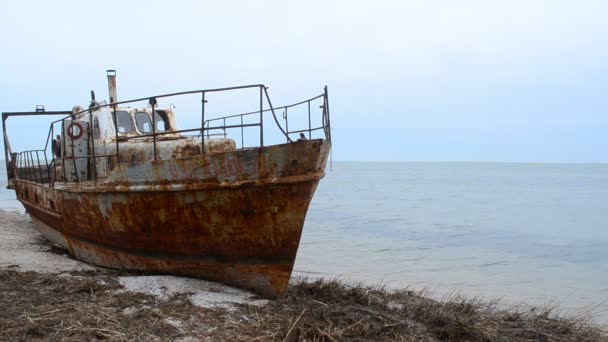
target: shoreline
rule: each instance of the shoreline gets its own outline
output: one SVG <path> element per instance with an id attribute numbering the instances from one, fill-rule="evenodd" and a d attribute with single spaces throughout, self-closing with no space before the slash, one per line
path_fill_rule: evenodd
<path id="1" fill-rule="evenodd" d="M 550 306 L 530 307 L 526 306 L 498 307 L 497 302 L 472 300 L 457 296 L 436 300 L 424 293 L 407 289 L 389 290 L 380 287 L 345 283 L 339 280 L 309 279 L 292 281 L 286 294 L 277 300 L 269 301 L 242 290 L 200 280 L 167 276 L 144 275 L 101 268 L 86 264 L 68 257 L 64 250 L 50 245 L 35 229 L 28 216 L 16 212 L 0 211 L 0 297 L 4 310 L 0 315 L 0 340 L 29 339 L 60 340 L 77 340 L 99 338 L 114 340 L 141 339 L 167 339 L 179 341 L 194 341 L 200 338 L 246 340 L 257 338 L 261 340 L 349 340 L 494 340 L 498 339 L 537 340 L 608 340 L 604 326 L 592 323 L 590 313 L 560 317 L 558 309 Z"/>

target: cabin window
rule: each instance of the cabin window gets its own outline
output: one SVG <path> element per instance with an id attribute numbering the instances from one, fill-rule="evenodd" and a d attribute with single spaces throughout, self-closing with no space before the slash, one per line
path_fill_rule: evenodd
<path id="1" fill-rule="evenodd" d="M 135 119 L 138 130 L 142 133 L 151 133 L 152 131 L 152 124 L 150 118 L 150 116 L 145 112 L 137 112 L 135 115 Z"/>
<path id="2" fill-rule="evenodd" d="M 133 132 L 134 129 L 133 124 L 131 120 L 131 116 L 128 112 L 124 111 L 118 111 L 114 114 L 116 114 L 116 118 L 117 122 L 118 130 L 119 133 L 129 133 Z"/>
<path id="3" fill-rule="evenodd" d="M 170 127 L 167 118 L 166 112 L 164 111 L 155 111 L 156 129 L 156 131 L 160 132 L 164 132 L 170 130 Z"/>

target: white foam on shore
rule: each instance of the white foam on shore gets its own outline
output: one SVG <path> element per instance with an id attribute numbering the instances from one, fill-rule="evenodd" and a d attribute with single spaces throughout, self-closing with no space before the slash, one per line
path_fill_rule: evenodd
<path id="1" fill-rule="evenodd" d="M 255 295 L 247 291 L 238 289 L 224 285 L 203 280 L 170 276 L 129 276 L 118 278 L 119 282 L 128 291 L 142 293 L 155 296 L 162 300 L 167 300 L 172 296 L 178 294 L 187 294 L 193 305 L 206 308 L 214 308 L 233 309 L 236 304 L 264 305 L 269 301 L 265 300 L 254 299 Z"/>

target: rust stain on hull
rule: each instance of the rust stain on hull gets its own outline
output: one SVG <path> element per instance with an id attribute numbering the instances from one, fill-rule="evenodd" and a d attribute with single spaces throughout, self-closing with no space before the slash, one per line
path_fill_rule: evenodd
<path id="1" fill-rule="evenodd" d="M 85 182 L 54 187 L 18 179 L 14 181 L 18 199 L 22 202 L 43 234 L 51 241 L 64 247 L 75 257 L 81 260 L 106 267 L 190 276 L 217 281 L 249 289 L 269 297 L 281 295 L 288 283 L 297 252 L 306 213 L 319 179 L 323 177 L 330 145 L 328 141 L 319 139 L 280 145 L 174 159 L 120 164 L 114 169 L 105 182 L 94 185 Z"/>

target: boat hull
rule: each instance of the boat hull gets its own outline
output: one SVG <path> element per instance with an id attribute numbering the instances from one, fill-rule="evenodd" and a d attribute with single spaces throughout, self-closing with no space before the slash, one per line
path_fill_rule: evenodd
<path id="1" fill-rule="evenodd" d="M 269 297 L 279 296 L 287 286 L 296 256 L 307 210 L 319 180 L 323 175 L 329 145 L 323 140 L 273 146 L 263 149 L 255 149 L 164 161 L 153 161 L 131 165 L 121 164 L 103 184 L 56 187 L 19 180 L 15 181 L 17 196 L 41 231 L 50 241 L 64 247 L 76 258 L 97 265 L 113 268 L 196 277 L 225 283 L 248 289 Z"/>

